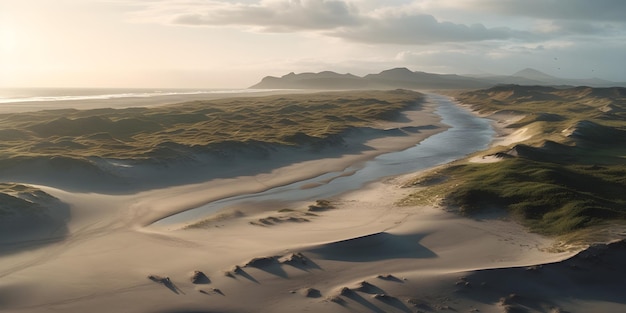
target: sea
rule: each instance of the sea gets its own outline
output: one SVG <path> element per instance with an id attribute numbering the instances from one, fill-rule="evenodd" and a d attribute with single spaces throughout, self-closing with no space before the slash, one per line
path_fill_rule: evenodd
<path id="1" fill-rule="evenodd" d="M 165 96 L 180 95 L 193 95 L 204 94 L 227 93 L 242 93 L 257 92 L 260 90 L 250 89 L 167 89 L 160 88 L 156 89 L 122 88 L 0 88 L 0 104 L 7 103 L 54 101 L 93 100 L 101 100 L 123 98 L 141 98 Z"/>
<path id="2" fill-rule="evenodd" d="M 0 88 L 0 113 L 7 113 L 53 109 L 73 108 L 78 109 L 90 109 L 102 107 L 120 108 L 134 106 L 147 106 L 192 100 L 215 98 L 222 95 L 226 96 L 231 95 L 262 93 L 271 90 L 251 89 L 186 89 L 164 88 Z"/>

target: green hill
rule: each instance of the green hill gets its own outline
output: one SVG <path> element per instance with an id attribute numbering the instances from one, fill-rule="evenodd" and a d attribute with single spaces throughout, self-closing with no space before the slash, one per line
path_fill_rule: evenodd
<path id="1" fill-rule="evenodd" d="M 500 146 L 483 153 L 499 158 L 496 163 L 474 163 L 464 160 L 412 181 L 407 185 L 423 187 L 402 201 L 406 203 L 438 203 L 466 214 L 471 215 L 489 210 L 505 210 L 531 229 L 542 234 L 559 235 L 581 233 L 583 229 L 595 234 L 603 233 L 609 224 L 623 223 L 626 219 L 626 116 L 620 114 L 626 107 L 626 88 L 596 88 L 582 87 L 563 89 L 544 87 L 525 87 L 512 85 L 455 94 L 457 99 L 482 113 L 513 112 L 526 116 L 508 127 L 514 130 L 525 128 L 532 129 L 534 135 L 524 141 L 507 146 Z M 613 108 L 609 114 L 606 110 L 607 106 Z"/>

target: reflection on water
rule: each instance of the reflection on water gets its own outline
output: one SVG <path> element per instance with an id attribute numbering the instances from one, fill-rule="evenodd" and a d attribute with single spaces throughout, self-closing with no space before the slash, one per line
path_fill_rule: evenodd
<path id="1" fill-rule="evenodd" d="M 417 171 L 447 163 L 463 157 L 468 154 L 487 148 L 495 133 L 492 128 L 489 120 L 475 116 L 467 110 L 456 105 L 448 97 L 430 94 L 427 99 L 431 102 L 437 104 L 436 114 L 440 116 L 444 124 L 451 126 L 447 130 L 429 137 L 417 145 L 406 150 L 384 154 L 364 163 L 350 167 L 341 172 L 332 172 L 310 179 L 274 188 L 258 193 L 241 195 L 227 198 L 209 203 L 200 207 L 176 214 L 156 222 L 155 225 L 168 225 L 193 221 L 216 212 L 222 208 L 240 203 L 270 201 L 304 201 L 331 197 L 349 191 L 358 189 L 366 184 L 388 176 L 393 176 Z"/>

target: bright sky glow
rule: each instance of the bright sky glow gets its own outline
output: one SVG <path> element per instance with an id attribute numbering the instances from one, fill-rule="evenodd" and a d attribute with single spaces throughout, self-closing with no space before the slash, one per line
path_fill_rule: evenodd
<path id="1" fill-rule="evenodd" d="M 361 75 L 401 66 L 416 70 L 439 73 L 474 74 L 511 74 L 528 66 L 555 76 L 570 78 L 598 78 L 626 82 L 626 1 L 620 0 L 401 0 L 385 1 L 363 0 L 179 0 L 0 0 L 0 87 L 176 87 L 203 88 L 248 87 L 267 75 L 279 76 L 291 72 L 316 72 L 326 70 Z"/>

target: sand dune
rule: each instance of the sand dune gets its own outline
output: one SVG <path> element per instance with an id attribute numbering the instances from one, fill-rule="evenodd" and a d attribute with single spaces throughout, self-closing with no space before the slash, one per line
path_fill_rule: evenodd
<path id="1" fill-rule="evenodd" d="M 199 101 L 149 108 L 66 110 L 6 114 L 0 120 L 1 128 L 9 130 L 0 132 L 5 146 L 0 160 L 1 178 L 5 181 L 17 181 L 43 185 L 81 192 L 127 193 L 250 175 L 257 175 L 295 164 L 327 158 L 341 158 L 345 156 L 354 160 L 368 158 L 400 148 L 408 148 L 424 138 L 445 129 L 431 113 L 434 106 L 422 103 L 422 95 L 414 91 L 393 91 L 341 92 Z M 397 138 L 389 149 L 384 146 L 390 137 Z M 281 122 L 286 118 L 290 121 L 289 126 Z M 56 179 L 61 175 L 68 179 Z"/>
<path id="2" fill-rule="evenodd" d="M 579 255 L 577 251 L 553 252 L 554 241 L 532 233 L 502 216 L 484 216 L 468 219 L 432 206 L 399 206 L 394 203 L 411 192 L 402 186 L 413 175 L 390 178 L 326 201 L 290 203 L 288 207 L 260 204 L 237 213 L 236 208 L 224 211 L 192 228 L 176 226 L 146 226 L 160 218 L 231 194 L 253 192 L 347 165 L 383 152 L 396 150 L 419 142 L 426 133 L 420 133 L 369 141 L 370 153 L 297 163 L 255 175 L 224 177 L 201 183 L 191 180 L 188 184 L 127 194 L 81 193 L 45 186 L 37 187 L 68 205 L 72 217 L 67 226 L 68 235 L 60 242 L 32 246 L 20 253 L 4 254 L 0 257 L 0 309 L 5 312 L 144 312 L 148 313 L 219 312 L 421 312 L 447 311 L 460 312 L 514 312 L 515 308 L 535 312 L 564 312 L 584 308 L 590 311 L 619 312 L 625 305 L 617 293 L 625 287 L 615 276 L 604 279 L 623 262 L 623 242 Z M 275 222 L 259 228 L 259 220 L 287 216 L 300 217 L 309 214 L 307 223 Z M 606 267 L 599 276 L 590 276 L 585 268 L 596 262 Z M 605 286 L 596 293 L 585 293 L 588 281 L 593 286 Z M 579 267 L 578 274 L 567 278 L 573 264 Z"/>
<path id="3" fill-rule="evenodd" d="M 498 302 L 504 312 L 523 311 L 569 312 L 582 311 L 620 312 L 626 302 L 620 290 L 624 290 L 626 284 L 622 278 L 626 275 L 622 265 L 626 260 L 626 244 L 623 240 L 612 243 L 594 245 L 570 258 L 559 262 L 523 267 L 484 270 L 468 272 L 463 280 L 469 284 L 480 288 L 467 288 L 462 295 L 470 301 L 481 302 Z"/>
<path id="4" fill-rule="evenodd" d="M 67 224 L 70 219 L 70 211 L 68 205 L 48 193 L 36 188 L 19 184 L 0 183 L 0 253 L 5 254 L 14 253 L 24 250 L 28 250 L 35 246 L 61 241 L 67 234 Z"/>

